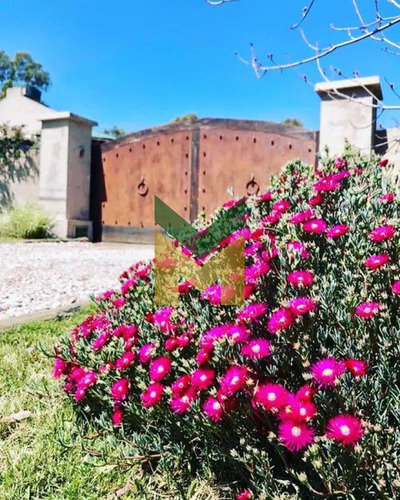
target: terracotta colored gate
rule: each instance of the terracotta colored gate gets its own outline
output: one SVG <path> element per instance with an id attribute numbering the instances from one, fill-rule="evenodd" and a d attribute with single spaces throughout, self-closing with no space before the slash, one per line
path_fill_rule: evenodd
<path id="1" fill-rule="evenodd" d="M 102 144 L 101 163 L 95 169 L 94 176 L 103 176 L 102 193 L 91 193 L 98 203 L 97 218 L 101 223 L 102 241 L 154 241 L 154 194 L 187 220 L 194 220 L 201 211 L 210 213 L 231 196 L 230 192 L 239 197 L 268 187 L 270 175 L 279 171 L 286 162 L 297 157 L 315 164 L 316 134 L 296 128 L 265 122 L 234 120 L 203 119 L 192 123 L 173 124 L 128 135 L 115 142 Z"/>

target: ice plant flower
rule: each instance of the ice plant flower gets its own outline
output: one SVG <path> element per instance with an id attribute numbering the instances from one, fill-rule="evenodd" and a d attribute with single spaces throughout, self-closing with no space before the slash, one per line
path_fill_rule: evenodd
<path id="1" fill-rule="evenodd" d="M 212 397 L 208 397 L 203 406 L 203 410 L 205 413 L 208 419 L 216 423 L 220 421 L 223 415 L 224 411 L 222 406 L 220 402 L 216 399 Z"/>
<path id="2" fill-rule="evenodd" d="M 240 389 L 245 386 L 247 379 L 247 371 L 246 367 L 242 366 L 233 366 L 227 369 L 225 374 L 220 380 L 220 389 L 222 394 L 226 396 L 231 396 L 237 392 Z"/>
<path id="3" fill-rule="evenodd" d="M 398 280 L 393 283 L 391 287 L 393 293 L 397 295 L 400 294 L 400 280 Z"/>
<path id="4" fill-rule="evenodd" d="M 310 385 L 304 385 L 297 391 L 296 396 L 299 400 L 304 402 L 311 401 L 315 391 Z"/>
<path id="5" fill-rule="evenodd" d="M 53 367 L 53 377 L 57 379 L 66 374 L 68 370 L 68 366 L 63 360 L 59 358 L 55 358 L 54 364 Z"/>
<path id="6" fill-rule="evenodd" d="M 168 333 L 174 331 L 175 326 L 172 322 L 171 316 L 176 310 L 172 307 L 167 307 L 157 310 L 152 316 L 152 322 L 160 328 L 163 333 Z"/>
<path id="7" fill-rule="evenodd" d="M 288 253 L 291 254 L 295 254 L 299 255 L 302 259 L 307 259 L 310 255 L 310 253 L 308 252 L 306 247 L 302 242 L 298 241 L 291 241 L 286 244 L 286 248 Z"/>
<path id="8" fill-rule="evenodd" d="M 286 276 L 286 280 L 291 284 L 296 287 L 300 287 L 307 286 L 311 285 L 314 281 L 314 275 L 311 271 L 303 270 L 299 270 L 297 271 L 293 271 Z"/>
<path id="9" fill-rule="evenodd" d="M 172 366 L 171 362 L 171 358 L 163 356 L 156 359 L 151 362 L 150 367 L 150 379 L 153 381 L 159 381 L 169 374 Z"/>
<path id="10" fill-rule="evenodd" d="M 351 415 L 343 414 L 344 415 L 339 415 L 329 420 L 327 427 L 326 435 L 330 438 L 340 442 L 345 445 L 353 445 L 360 440 L 364 433 L 362 427 L 361 422 L 358 418 Z"/>
<path id="11" fill-rule="evenodd" d="M 113 399 L 117 401 L 122 401 L 126 399 L 128 395 L 129 391 L 129 380 L 126 378 L 118 380 L 112 385 L 111 390 L 111 394 Z"/>
<path id="12" fill-rule="evenodd" d="M 339 224 L 332 227 L 328 230 L 326 234 L 328 238 L 335 238 L 339 237 L 348 233 L 349 229 L 348 225 L 343 224 Z"/>
<path id="13" fill-rule="evenodd" d="M 280 308 L 276 312 L 272 314 L 268 322 L 268 330 L 274 334 L 281 330 L 285 330 L 294 324 L 294 318 L 293 314 L 290 309 L 286 308 Z"/>
<path id="14" fill-rule="evenodd" d="M 115 368 L 120 371 L 125 369 L 131 365 L 134 362 L 135 358 L 135 353 L 131 351 L 128 351 L 115 361 Z"/>
<path id="15" fill-rule="evenodd" d="M 152 406 L 156 404 L 161 400 L 164 388 L 162 384 L 158 382 L 154 382 L 148 386 L 145 392 L 141 395 L 141 399 L 144 407 L 148 407 Z"/>
<path id="16" fill-rule="evenodd" d="M 183 414 L 189 411 L 191 407 L 191 403 L 197 398 L 197 394 L 194 388 L 190 388 L 187 392 L 181 395 L 175 396 L 170 400 L 170 406 L 173 412 L 179 415 Z"/>
<path id="17" fill-rule="evenodd" d="M 317 412 L 317 408 L 315 404 L 310 401 L 302 401 L 295 395 L 291 394 L 288 399 L 288 403 L 280 410 L 279 416 L 282 420 L 303 421 L 309 420 L 315 417 Z"/>
<path id="18" fill-rule="evenodd" d="M 294 315 L 304 315 L 311 311 L 316 309 L 317 305 L 313 299 L 307 296 L 302 296 L 291 300 L 289 303 L 289 307 Z"/>
<path id="19" fill-rule="evenodd" d="M 251 334 L 251 333 L 247 328 L 245 325 L 241 324 L 237 325 L 234 325 L 230 328 L 228 332 L 228 336 L 236 343 L 240 343 L 244 342 L 248 339 Z"/>
<path id="20" fill-rule="evenodd" d="M 177 379 L 175 380 L 171 386 L 171 387 L 173 394 L 181 394 L 185 392 L 190 387 L 191 383 L 191 376 L 187 374 L 181 376 Z"/>
<path id="21" fill-rule="evenodd" d="M 238 313 L 237 317 L 240 322 L 250 322 L 259 317 L 265 314 L 267 310 L 266 304 L 262 303 L 255 303 L 244 306 Z"/>
<path id="22" fill-rule="evenodd" d="M 384 265 L 389 262 L 390 258 L 389 254 L 385 253 L 381 253 L 383 254 L 376 254 L 372 255 L 369 257 L 364 261 L 364 265 L 370 269 L 374 270 L 378 269 Z"/>
<path id="23" fill-rule="evenodd" d="M 237 494 L 236 500 L 249 500 L 253 498 L 253 494 L 252 494 L 251 490 L 245 490 Z"/>
<path id="24" fill-rule="evenodd" d="M 376 228 L 370 233 L 369 238 L 372 241 L 377 242 L 381 242 L 391 238 L 396 234 L 396 228 L 392 225 L 387 225 L 383 226 L 380 226 Z"/>
<path id="25" fill-rule="evenodd" d="M 303 230 L 307 232 L 315 234 L 319 234 L 325 232 L 327 228 L 327 225 L 325 221 L 321 219 L 313 219 L 308 221 L 303 224 Z"/>
<path id="26" fill-rule="evenodd" d="M 143 345 L 139 350 L 139 359 L 140 363 L 145 363 L 149 362 L 152 358 L 153 355 L 156 347 L 154 343 L 150 343 Z"/>
<path id="27" fill-rule="evenodd" d="M 260 359 L 269 356 L 270 352 L 270 342 L 264 339 L 253 339 L 241 348 L 241 354 L 245 357 L 256 359 Z"/>
<path id="28" fill-rule="evenodd" d="M 388 193 L 379 197 L 379 201 L 380 201 L 383 203 L 391 203 L 394 201 L 395 197 L 394 193 Z"/>
<path id="29" fill-rule="evenodd" d="M 112 416 L 112 423 L 114 427 L 118 427 L 122 424 L 124 417 L 124 415 L 122 407 L 119 405 L 115 405 L 114 408 Z"/>
<path id="30" fill-rule="evenodd" d="M 283 214 L 283 213 L 287 212 L 290 208 L 290 202 L 287 200 L 281 200 L 277 202 L 272 206 L 272 210 L 276 211 Z"/>
<path id="31" fill-rule="evenodd" d="M 215 370 L 208 368 L 200 368 L 195 370 L 191 376 L 191 382 L 194 387 L 200 390 L 205 390 L 213 384 L 215 377 Z"/>
<path id="32" fill-rule="evenodd" d="M 312 206 L 317 206 L 322 204 L 324 200 L 323 196 L 319 193 L 318 194 L 314 196 L 310 199 L 308 203 Z"/>
<path id="33" fill-rule="evenodd" d="M 380 304 L 376 302 L 365 302 L 358 305 L 355 311 L 355 314 L 360 317 L 365 319 L 369 319 L 378 314 L 380 306 Z"/>
<path id="34" fill-rule="evenodd" d="M 368 365 L 366 361 L 353 359 L 349 359 L 345 361 L 345 362 L 347 369 L 351 372 L 353 376 L 358 377 L 365 375 L 366 375 L 368 369 Z"/>
<path id="35" fill-rule="evenodd" d="M 314 378 L 318 384 L 324 387 L 329 386 L 335 385 L 336 379 L 346 371 L 346 367 L 344 363 L 335 359 L 336 358 L 329 357 L 328 358 L 322 359 L 318 361 L 311 366 L 311 372 Z"/>
<path id="36" fill-rule="evenodd" d="M 292 420 L 286 420 L 281 422 L 279 426 L 278 431 L 279 438 L 285 447 L 292 451 L 298 451 L 304 448 L 310 444 L 313 440 L 315 433 L 313 429 L 309 427 L 304 423 L 291 421 Z"/>
<path id="37" fill-rule="evenodd" d="M 268 383 L 266 384 L 257 386 L 254 391 L 253 400 L 255 404 L 262 406 L 265 410 L 276 411 L 282 407 L 288 402 L 289 394 L 287 390 L 282 386 L 278 384 L 272 383 Z"/>

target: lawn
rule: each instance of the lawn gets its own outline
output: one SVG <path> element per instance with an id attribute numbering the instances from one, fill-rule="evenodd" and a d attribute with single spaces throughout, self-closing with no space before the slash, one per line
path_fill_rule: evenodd
<path id="1" fill-rule="evenodd" d="M 92 440 L 82 437 L 75 422 L 72 406 L 60 389 L 60 383 L 51 377 L 52 363 L 38 348 L 39 343 L 46 350 L 50 351 L 56 340 L 87 315 L 91 310 L 87 308 L 78 314 L 65 318 L 24 325 L 0 334 L 0 500 L 49 499 L 70 500 L 92 500 L 120 498 L 127 499 L 182 499 L 209 500 L 218 498 L 212 488 L 194 481 L 185 492 L 178 493 L 167 478 L 155 474 L 142 477 L 140 463 L 134 462 L 123 465 L 112 459 L 114 449 L 105 460 L 96 456 L 96 451 L 110 445 L 98 439 Z M 19 421 L 10 422 L 8 417 L 23 411 L 31 415 Z"/>

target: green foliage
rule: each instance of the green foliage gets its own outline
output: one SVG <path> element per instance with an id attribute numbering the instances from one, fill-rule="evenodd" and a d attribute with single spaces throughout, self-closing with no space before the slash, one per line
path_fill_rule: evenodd
<path id="1" fill-rule="evenodd" d="M 192 122 L 198 120 L 198 116 L 194 113 L 189 113 L 189 114 L 177 117 L 172 121 L 173 123 Z"/>
<path id="2" fill-rule="evenodd" d="M 114 448 L 122 463 L 129 463 L 129 456 L 140 456 L 147 471 L 166 474 L 181 493 L 177 498 L 188 498 L 187 490 L 195 477 L 214 483 L 220 499 L 234 499 L 237 492 L 248 487 L 259 500 L 335 498 L 339 500 L 400 499 L 400 367 L 399 334 L 400 279 L 399 258 L 400 201 L 397 194 L 398 177 L 376 158 L 369 159 L 347 151 L 342 159 L 325 158 L 317 172 L 300 161 L 290 162 L 272 181 L 272 191 L 247 200 L 248 213 L 246 274 L 248 305 L 269 307 L 254 320 L 243 318 L 241 308 L 221 305 L 218 284 L 203 292 L 183 286 L 177 308 L 157 308 L 154 303 L 154 273 L 152 264 L 140 263 L 121 275 L 121 288 L 98 297 L 99 311 L 72 331 L 56 349 L 55 375 L 65 377 L 65 389 L 72 399 L 83 429 L 89 423 L 127 448 Z M 281 424 L 290 421 L 294 406 L 285 400 L 278 409 L 257 400 L 260 388 L 274 382 L 298 402 L 298 391 L 309 383 L 316 412 L 302 423 L 316 434 L 310 444 L 304 443 L 296 452 L 286 445 Z M 173 404 L 179 401 L 174 384 L 181 375 L 189 375 L 191 385 L 198 365 L 209 367 L 216 373 L 210 386 L 192 393 L 189 406 L 180 413 Z M 355 417 L 363 433 L 348 446 L 328 433 L 330 419 L 345 414 Z M 232 324 L 246 329 L 251 338 L 271 342 L 271 352 L 260 358 L 245 354 L 248 339 L 235 340 L 231 333 Z M 162 394 L 150 405 L 146 395 L 157 374 L 152 368 L 160 356 L 169 358 L 172 371 L 161 377 Z M 333 357 L 343 368 L 330 385 L 322 386 L 314 370 L 316 363 Z M 245 368 L 245 385 L 231 394 L 225 390 L 228 369 Z M 296 288 L 287 278 L 290 272 L 306 270 L 313 274 L 314 281 Z M 386 224 L 395 227 L 394 235 L 379 242 L 371 239 L 371 231 Z M 369 256 L 384 253 L 389 256 L 389 262 L 373 271 L 364 264 Z M 316 307 L 306 314 L 294 312 L 292 302 L 307 296 Z M 371 318 L 356 314 L 358 305 L 375 301 L 378 305 Z M 214 419 L 205 409 L 209 398 L 219 398 L 221 414 Z M 366 362 L 368 372 L 359 376 L 349 369 L 351 359 Z M 154 344 L 150 353 L 150 368 L 142 356 L 142 348 L 149 343 Z M 330 230 L 340 224 L 348 229 L 339 237 L 330 236 Z M 114 387 L 123 380 L 127 383 L 122 398 Z M 324 226 L 321 230 L 306 227 L 310 220 Z M 134 353 L 134 360 L 123 366 L 121 360 Z M 291 249 L 291 242 L 299 243 L 305 252 Z M 282 312 L 291 320 L 281 324 Z"/>
<path id="3" fill-rule="evenodd" d="M 24 206 L 13 206 L 6 209 L 0 214 L 0 237 L 6 239 L 39 239 L 51 237 L 51 230 L 53 225 L 50 219 L 41 207 L 35 204 L 27 204 Z"/>
<path id="4" fill-rule="evenodd" d="M 105 129 L 103 133 L 108 134 L 117 139 L 125 135 L 126 135 L 126 131 L 122 128 L 120 127 L 114 126 L 110 129 Z"/>
<path id="5" fill-rule="evenodd" d="M 3 51 L 0 51 L 0 76 L 1 92 L 0 97 L 4 97 L 7 88 L 20 84 L 33 86 L 40 90 L 47 90 L 51 83 L 49 73 L 43 69 L 41 64 L 33 60 L 32 56 L 26 52 L 17 52 L 13 59 Z"/>
<path id="6" fill-rule="evenodd" d="M 287 118 L 281 122 L 282 124 L 287 126 L 302 127 L 304 126 L 301 120 L 297 118 Z"/>

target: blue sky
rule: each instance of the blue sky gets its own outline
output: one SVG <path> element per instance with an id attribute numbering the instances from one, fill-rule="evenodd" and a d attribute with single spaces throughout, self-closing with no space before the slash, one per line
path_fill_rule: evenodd
<path id="1" fill-rule="evenodd" d="M 27 51 L 50 72 L 53 84 L 44 97 L 46 103 L 59 110 L 70 110 L 99 122 L 99 129 L 117 125 L 129 131 L 167 123 L 177 116 L 193 112 L 202 117 L 239 118 L 280 121 L 288 117 L 299 117 L 309 129 L 317 129 L 319 125 L 319 100 L 310 86 L 302 81 L 301 76 L 305 72 L 312 83 L 321 80 L 313 65 L 296 71 L 274 72 L 258 81 L 253 72 L 234 57 L 234 50 L 247 57 L 249 50 L 249 42 L 253 42 L 261 60 L 263 54 L 273 53 L 276 59 L 283 62 L 308 56 L 309 52 L 298 32 L 289 30 L 288 25 L 298 20 L 306 0 L 289 0 L 282 2 L 263 0 L 241 0 L 219 7 L 211 7 L 202 0 L 115 0 L 109 3 L 102 0 L 3 0 L 0 4 L 0 48 L 10 54 L 20 50 Z M 350 48 L 324 62 L 324 67 L 334 65 L 350 76 L 356 68 L 362 76 L 379 75 L 395 81 L 399 76 L 399 57 L 384 54 L 377 43 L 369 42 Z M 328 29 L 331 21 L 340 25 L 355 23 L 350 0 L 319 0 L 305 27 L 311 41 L 319 40 L 321 44 L 336 39 Z M 381 121 L 386 125 L 393 126 L 396 114 L 385 114 Z M 393 100 L 388 89 L 383 87 L 388 103 Z"/>

